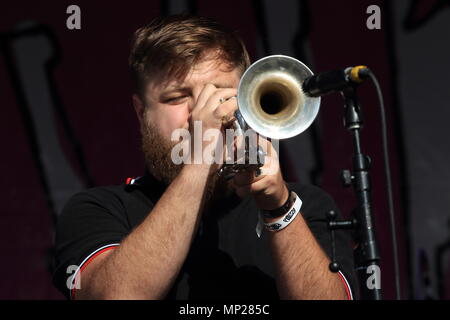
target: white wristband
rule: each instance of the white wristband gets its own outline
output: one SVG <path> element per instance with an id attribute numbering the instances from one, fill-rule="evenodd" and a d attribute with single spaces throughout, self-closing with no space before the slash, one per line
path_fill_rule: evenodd
<path id="1" fill-rule="evenodd" d="M 302 205 L 302 201 L 295 192 L 293 192 L 295 196 L 295 200 L 293 205 L 287 214 L 286 214 L 279 219 L 274 222 L 270 223 L 264 223 L 263 218 L 261 212 L 259 215 L 259 219 L 258 224 L 256 228 L 256 232 L 259 238 L 261 235 L 263 224 L 267 230 L 272 232 L 279 231 L 285 228 L 293 221 L 300 211 Z"/>

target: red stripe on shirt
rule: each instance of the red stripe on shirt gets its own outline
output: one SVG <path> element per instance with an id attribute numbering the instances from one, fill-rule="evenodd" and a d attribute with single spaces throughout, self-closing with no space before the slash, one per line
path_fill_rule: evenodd
<path id="1" fill-rule="evenodd" d="M 81 267 L 78 274 L 76 276 L 74 280 L 76 281 L 76 277 L 81 277 L 81 273 L 87 266 L 90 263 L 99 255 L 109 250 L 114 249 L 118 246 L 111 246 L 106 248 L 105 248 L 97 252 L 84 263 Z M 74 299 L 75 299 L 75 287 L 73 287 L 71 293 L 71 298 Z"/>
<path id="2" fill-rule="evenodd" d="M 346 292 L 347 296 L 347 300 L 351 300 L 350 288 L 349 288 L 346 280 L 343 275 L 339 272 L 338 273 L 338 274 L 340 277 L 344 285 Z"/>

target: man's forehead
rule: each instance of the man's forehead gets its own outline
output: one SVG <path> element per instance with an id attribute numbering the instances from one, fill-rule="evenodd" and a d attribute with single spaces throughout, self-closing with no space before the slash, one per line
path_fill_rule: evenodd
<path id="1" fill-rule="evenodd" d="M 239 76 L 240 74 L 237 68 L 230 68 L 230 65 L 222 62 L 208 61 L 198 63 L 189 70 L 183 78 L 177 77 L 166 78 L 158 83 L 156 81 L 155 85 L 159 86 L 160 85 L 166 89 L 169 90 L 181 88 L 197 84 L 199 82 L 207 81 L 219 87 L 229 87 L 235 84 L 236 80 L 239 80 Z"/>

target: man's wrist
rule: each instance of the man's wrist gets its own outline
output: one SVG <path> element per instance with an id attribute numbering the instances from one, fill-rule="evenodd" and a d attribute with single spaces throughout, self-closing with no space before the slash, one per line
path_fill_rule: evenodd
<path id="1" fill-rule="evenodd" d="M 203 163 L 199 164 L 195 164 L 191 163 L 192 164 L 184 164 L 183 169 L 184 171 L 189 172 L 193 172 L 200 175 L 210 176 L 213 172 L 213 169 L 211 164 Z"/>
<path id="2" fill-rule="evenodd" d="M 266 219 L 262 217 L 266 229 L 272 232 L 283 230 L 285 228 L 296 218 L 300 211 L 302 204 L 301 199 L 297 196 L 295 192 L 291 191 L 290 193 L 293 200 L 292 206 L 287 210 L 286 214 L 282 215 L 281 217 L 275 218 Z M 257 228 L 257 233 L 260 232 L 260 227 Z"/>
<path id="3" fill-rule="evenodd" d="M 267 222 L 270 220 L 275 220 L 280 217 L 286 214 L 292 206 L 295 200 L 291 191 L 290 192 L 286 185 L 284 185 L 283 196 L 284 197 L 280 198 L 284 200 L 275 208 L 270 210 L 262 210 L 262 214 L 264 218 L 269 220 Z"/>

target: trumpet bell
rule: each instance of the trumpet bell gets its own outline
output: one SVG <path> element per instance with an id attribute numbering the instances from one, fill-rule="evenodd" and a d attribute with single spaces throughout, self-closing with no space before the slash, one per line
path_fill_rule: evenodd
<path id="1" fill-rule="evenodd" d="M 259 134 L 272 139 L 286 139 L 297 135 L 304 131 L 311 125 L 318 113 L 320 104 L 320 97 L 309 97 L 303 93 L 302 86 L 305 79 L 313 75 L 312 71 L 303 63 L 292 57 L 281 55 L 273 55 L 262 58 L 251 65 L 244 73 L 239 83 L 237 100 L 240 114 L 247 125 Z"/>

